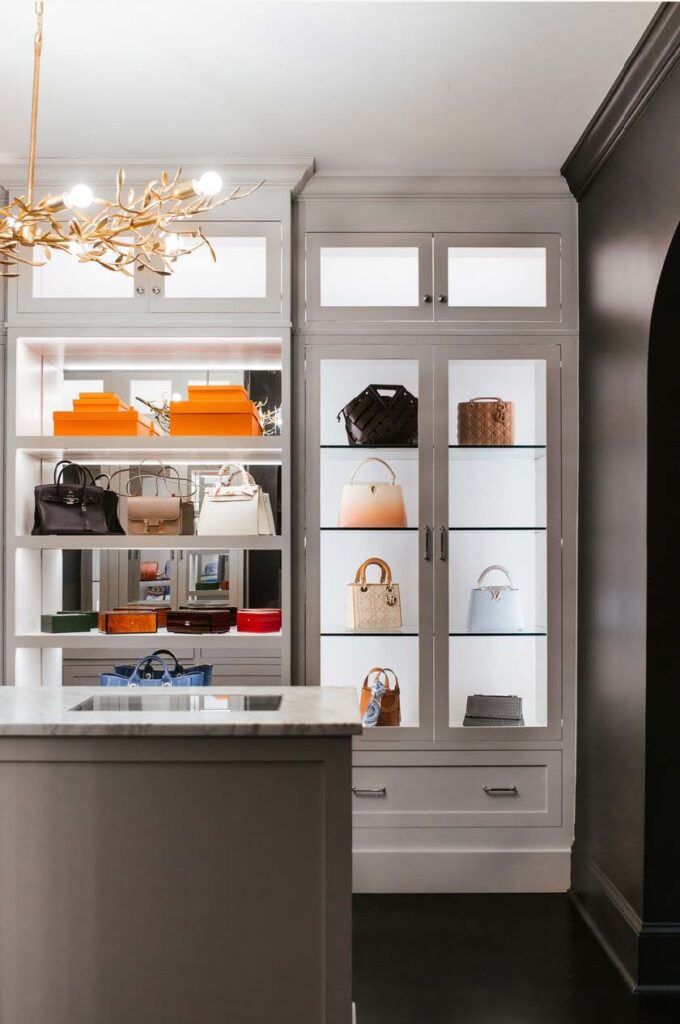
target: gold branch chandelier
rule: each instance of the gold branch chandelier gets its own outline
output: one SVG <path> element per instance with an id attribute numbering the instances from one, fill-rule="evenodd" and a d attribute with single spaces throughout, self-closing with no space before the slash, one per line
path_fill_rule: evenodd
<path id="1" fill-rule="evenodd" d="M 34 63 L 28 175 L 26 195 L 15 198 L 7 207 L 0 207 L 0 276 L 17 277 L 20 264 L 43 266 L 55 250 L 70 253 L 82 263 L 94 262 L 109 270 L 133 276 L 134 265 L 164 275 L 172 274 L 172 266 L 178 258 L 206 245 L 215 261 L 215 253 L 199 226 L 186 226 L 186 222 L 223 204 L 250 195 L 259 185 L 246 189 L 238 187 L 220 199 L 222 180 L 215 171 L 207 171 L 198 179 L 180 180 L 181 168 L 171 177 L 164 171 L 140 191 L 124 188 L 125 173 L 122 168 L 118 171 L 114 200 L 98 198 L 87 184 L 78 184 L 68 192 L 35 199 L 34 192 L 40 67 L 43 39 L 44 0 L 36 0 L 37 29 L 34 42 Z M 83 211 L 95 207 L 91 216 Z"/>

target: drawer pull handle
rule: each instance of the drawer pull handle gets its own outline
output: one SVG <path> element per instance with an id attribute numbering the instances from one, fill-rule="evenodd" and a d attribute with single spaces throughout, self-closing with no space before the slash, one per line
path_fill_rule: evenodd
<path id="1" fill-rule="evenodd" d="M 386 788 L 385 786 L 374 788 L 364 788 L 352 786 L 352 791 L 355 796 L 362 797 L 386 797 Z"/>
<path id="2" fill-rule="evenodd" d="M 496 787 L 482 786 L 485 793 L 490 796 L 514 796 L 519 795 L 518 787 L 513 785 L 509 787 Z"/>

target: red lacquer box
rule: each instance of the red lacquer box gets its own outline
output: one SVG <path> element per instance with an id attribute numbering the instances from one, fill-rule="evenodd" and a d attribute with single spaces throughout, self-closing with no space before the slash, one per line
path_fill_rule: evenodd
<path id="1" fill-rule="evenodd" d="M 237 632 L 264 633 L 280 632 L 282 625 L 281 609 L 239 609 L 237 613 Z"/>

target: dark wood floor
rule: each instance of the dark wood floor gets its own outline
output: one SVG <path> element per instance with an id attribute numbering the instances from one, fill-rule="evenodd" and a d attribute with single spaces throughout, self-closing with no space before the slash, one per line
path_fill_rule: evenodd
<path id="1" fill-rule="evenodd" d="M 357 1024 L 591 1024 L 680 1024 L 680 996 L 632 996 L 611 963 L 564 895 L 400 895 L 354 897 L 354 995 L 357 1006 Z"/>

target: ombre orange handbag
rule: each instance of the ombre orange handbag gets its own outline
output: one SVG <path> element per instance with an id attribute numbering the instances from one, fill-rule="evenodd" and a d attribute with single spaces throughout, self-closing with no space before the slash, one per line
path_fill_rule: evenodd
<path id="1" fill-rule="evenodd" d="M 396 482 L 396 475 L 390 465 L 382 459 L 375 457 L 370 457 L 358 463 L 351 473 L 349 483 L 343 485 L 338 523 L 339 528 L 403 528 L 408 524 L 401 485 Z M 356 481 L 355 478 L 360 469 L 369 463 L 377 463 L 386 469 L 392 478 L 388 481 Z"/>

